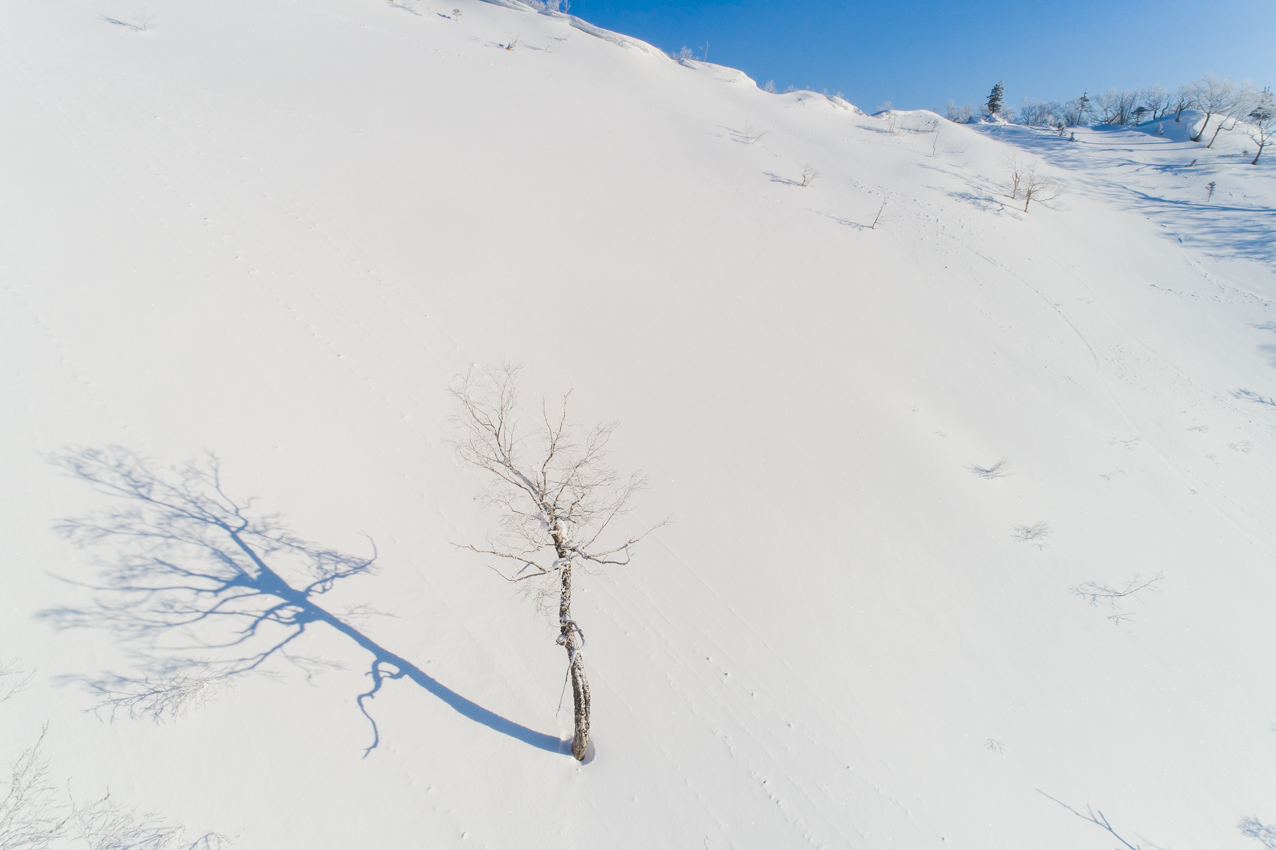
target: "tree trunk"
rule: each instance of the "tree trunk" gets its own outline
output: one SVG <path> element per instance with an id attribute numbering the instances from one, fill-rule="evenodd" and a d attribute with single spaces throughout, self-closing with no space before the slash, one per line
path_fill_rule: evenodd
<path id="1" fill-rule="evenodd" d="M 570 611 L 571 597 L 571 564 L 569 560 L 561 569 L 560 622 L 560 636 L 557 642 L 565 647 L 569 660 L 569 668 L 573 692 L 574 716 L 574 735 L 571 754 L 579 761 L 584 760 L 588 745 L 590 718 L 590 694 L 580 649 L 582 643 L 580 630 L 572 619 Z"/>
<path id="2" fill-rule="evenodd" d="M 1199 142 L 1208 125 L 1209 121 L 1211 117 L 1211 113 L 1206 113 L 1205 121 L 1202 125 L 1200 132 L 1198 132 L 1196 136 L 1190 139 L 1190 141 Z"/>
<path id="3" fill-rule="evenodd" d="M 1258 149 L 1255 158 L 1252 160 L 1251 165 L 1256 165 L 1267 143 L 1260 141 L 1258 144 Z"/>
<path id="4" fill-rule="evenodd" d="M 1212 145 L 1216 139 L 1218 134 L 1222 130 L 1227 119 L 1225 117 L 1220 120 L 1220 124 L 1216 129 L 1211 139 L 1211 142 L 1207 144 L 1207 149 L 1212 148 Z"/>

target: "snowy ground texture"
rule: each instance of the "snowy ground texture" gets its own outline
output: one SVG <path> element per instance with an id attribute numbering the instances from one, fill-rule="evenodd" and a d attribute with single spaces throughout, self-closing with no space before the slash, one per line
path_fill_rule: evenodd
<path id="1" fill-rule="evenodd" d="M 738 71 L 668 57 L 565 16 L 470 0 L 10 0 L 0 5 L 0 422 L 1 656 L 36 677 L 0 709 L 0 756 L 8 764 L 44 735 L 51 805 L 110 798 L 245 848 L 1030 848 L 1107 850 L 1117 839 L 1059 805 L 1099 810 L 1128 843 L 1172 849 L 1276 847 L 1276 686 L 1269 659 L 1276 641 L 1276 155 L 1251 168 L 1253 142 L 1224 131 L 1212 151 L 1186 140 L 1193 116 L 1133 130 L 1077 130 L 1075 142 L 1028 128 L 938 124 L 929 112 L 872 116 L 816 93 L 767 94 Z M 627 527 L 673 519 L 642 544 L 633 566 L 579 579 L 575 615 L 587 635 L 597 757 L 583 766 L 561 751 L 571 712 L 557 711 L 566 661 L 551 623 L 457 543 L 482 540 L 495 521 L 475 499 L 484 481 L 449 449 L 449 380 L 469 366 L 519 361 L 531 406 L 568 388 L 581 421 L 619 420 L 611 461 L 651 476 Z M 215 677 L 249 650 L 228 644 L 242 620 L 205 616 L 186 636 L 163 628 L 199 612 L 206 573 L 237 552 L 206 514 L 195 518 L 145 500 L 204 486 L 162 471 L 216 453 L 224 494 L 292 532 L 248 541 L 298 589 L 303 561 L 354 573 L 321 596 L 331 621 L 261 624 L 265 638 L 295 637 L 256 674 L 219 688 Z M 206 683 L 181 717 L 109 717 L 88 684 L 177 672 Z M 1014 155 L 1067 184 L 1053 209 L 1010 201 L 1005 156 Z M 118 582 L 153 583 L 161 560 L 191 607 L 123 606 Z M 370 690 L 369 644 L 406 665 L 363 706 L 356 699 Z M 113 511 L 111 537 L 67 529 L 66 520 Z M 86 477 L 128 473 L 135 490 L 114 499 Z"/>

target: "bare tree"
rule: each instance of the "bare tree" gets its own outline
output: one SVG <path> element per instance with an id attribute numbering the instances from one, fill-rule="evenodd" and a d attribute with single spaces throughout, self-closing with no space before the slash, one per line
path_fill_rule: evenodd
<path id="1" fill-rule="evenodd" d="M 1190 141 L 1199 142 L 1211 119 L 1214 115 L 1227 110 L 1231 107 L 1236 97 L 1236 86 L 1226 77 L 1220 78 L 1212 74 L 1206 74 L 1201 78 L 1186 85 L 1186 89 L 1192 104 L 1205 113 L 1205 119 L 1200 129 Z"/>
<path id="2" fill-rule="evenodd" d="M 1030 205 L 1034 200 L 1043 205 L 1047 206 L 1061 195 L 1063 190 L 1061 184 L 1052 178 L 1039 173 L 1035 164 L 1030 164 L 1024 170 L 1022 176 L 1022 185 L 1025 192 L 1025 200 L 1024 213 L 1028 211 Z"/>
<path id="3" fill-rule="evenodd" d="M 1026 167 L 1025 163 L 1020 160 L 1017 155 L 1008 153 L 1002 155 L 1002 162 L 1008 173 L 1008 179 L 1011 191 L 1011 200 L 1017 200 L 1020 185 L 1023 178 Z"/>
<path id="4" fill-rule="evenodd" d="M 1232 98 L 1223 107 L 1219 112 L 1219 122 L 1206 149 L 1210 149 L 1220 132 L 1225 129 L 1231 131 L 1247 114 L 1257 100 L 1258 94 L 1248 82 L 1244 82 L 1235 87 Z"/>
<path id="5" fill-rule="evenodd" d="M 1273 94 L 1269 86 L 1258 94 L 1255 100 L 1253 110 L 1249 112 L 1247 116 L 1249 128 L 1247 132 L 1259 147 L 1251 164 L 1256 165 L 1265 147 L 1271 144 L 1276 128 L 1276 107 L 1273 103 Z"/>
<path id="6" fill-rule="evenodd" d="M 616 426 L 612 422 L 584 428 L 567 419 L 569 393 L 565 393 L 557 416 L 543 402 L 539 422 L 524 435 L 517 398 L 518 366 L 507 364 L 481 378 L 472 372 L 455 380 L 450 390 L 459 406 L 453 420 L 460 435 L 452 442 L 461 460 L 489 474 L 486 502 L 501 513 L 500 533 L 489 537 L 486 545 L 465 547 L 494 559 L 492 566 L 509 583 L 526 583 L 539 608 L 547 612 L 557 594 L 558 636 L 555 642 L 566 650 L 574 705 L 573 757 L 584 761 L 588 750 L 590 727 L 590 693 L 583 660 L 584 633 L 573 618 L 571 609 L 574 570 L 630 563 L 634 548 L 645 535 L 613 535 L 612 526 L 628 511 L 632 497 L 647 484 L 639 472 L 623 478 L 606 463 L 606 448 Z"/>
<path id="7" fill-rule="evenodd" d="M 960 107 L 951 99 L 947 101 L 945 109 L 945 117 L 950 121 L 956 123 L 968 124 L 974 120 L 975 110 L 973 105 L 970 102 Z"/>
<path id="8" fill-rule="evenodd" d="M 1100 124 L 1120 126 L 1130 123 L 1141 96 L 1139 92 L 1131 90 L 1119 90 L 1115 88 L 1111 88 L 1094 98 L 1094 105 L 1098 113 Z"/>
<path id="9" fill-rule="evenodd" d="M 1195 104 L 1195 88 L 1190 84 L 1183 84 L 1176 91 L 1173 98 L 1173 108 L 1175 112 L 1175 123 L 1180 122 L 1182 112 Z"/>
<path id="10" fill-rule="evenodd" d="M 1088 95 L 1088 90 L 1084 90 L 1082 95 L 1067 102 L 1062 108 L 1062 118 L 1065 125 L 1070 127 L 1083 124 L 1092 114 L 1092 102 Z"/>
<path id="11" fill-rule="evenodd" d="M 1150 111 L 1152 120 L 1156 120 L 1165 116 L 1171 107 L 1172 97 L 1162 85 L 1152 85 L 1141 92 L 1142 105 Z"/>

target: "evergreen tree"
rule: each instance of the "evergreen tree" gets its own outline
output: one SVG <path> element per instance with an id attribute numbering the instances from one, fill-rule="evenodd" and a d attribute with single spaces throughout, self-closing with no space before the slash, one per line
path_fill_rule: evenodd
<path id="1" fill-rule="evenodd" d="M 988 97 L 986 108 L 989 113 L 994 116 L 998 116 L 1002 112 L 1004 89 L 1004 83 L 999 81 L 992 89 Z"/>

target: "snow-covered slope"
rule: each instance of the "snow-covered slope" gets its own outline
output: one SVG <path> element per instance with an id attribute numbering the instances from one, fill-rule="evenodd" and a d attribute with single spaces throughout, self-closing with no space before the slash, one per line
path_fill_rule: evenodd
<path id="1" fill-rule="evenodd" d="M 513 5 L 345 0 L 163 0 L 146 29 L 138 0 L 0 3 L 0 313 L 2 654 L 39 673 L 31 688 L 4 704 L 0 756 L 12 760 L 46 723 L 50 776 L 83 799 L 103 793 L 252 848 L 583 847 L 1110 847 L 1113 839 L 1046 797 L 1101 809 L 1126 840 L 1170 848 L 1258 846 L 1236 829 L 1242 816 L 1276 821 L 1276 683 L 1265 664 L 1275 637 L 1276 185 L 1270 160 L 1248 167 L 1241 134 L 1224 132 L 1210 152 L 1170 131 L 1077 130 L 1075 142 L 1019 127 L 958 127 L 921 112 L 872 117 L 823 94 L 768 95 L 730 68 L 672 61 L 646 45 Z M 369 689 L 367 654 L 349 635 L 315 625 L 269 667 L 173 722 L 101 721 L 81 680 L 148 670 L 161 656 L 128 636 L 92 588 L 125 544 L 73 547 L 53 526 L 113 502 L 50 460 L 114 444 L 174 466 L 209 449 L 220 458 L 223 488 L 321 546 L 363 554 L 374 540 L 381 572 L 336 586 L 323 605 L 423 674 L 387 682 L 366 706 L 379 725 L 379 746 L 355 699 Z M 482 539 L 494 521 L 474 499 L 484 482 L 448 449 L 449 380 L 469 365 L 520 361 L 529 399 L 569 388 L 580 420 L 620 420 L 611 460 L 651 476 L 632 528 L 672 516 L 627 567 L 582 580 L 575 614 L 588 635 L 597 758 L 582 766 L 558 750 L 571 719 L 557 709 L 565 663 L 550 623 L 457 544 Z M 1068 187 L 1053 210 L 1007 199 L 1005 156 L 1033 163 Z M 1133 576 L 1161 581 L 1109 608 L 1073 593 L 1089 581 L 1121 590 Z M 98 628 L 62 629 L 69 609 L 88 610 Z M 977 476 L 1004 456 L 1011 475 Z"/>

